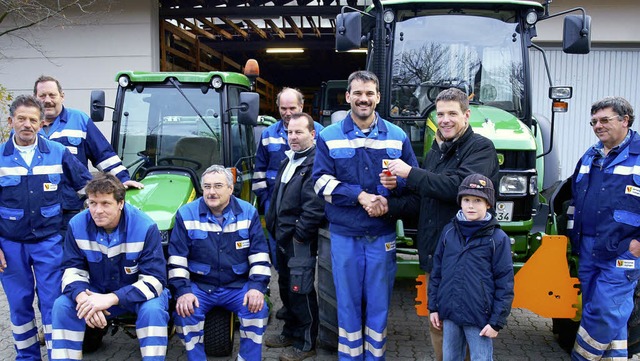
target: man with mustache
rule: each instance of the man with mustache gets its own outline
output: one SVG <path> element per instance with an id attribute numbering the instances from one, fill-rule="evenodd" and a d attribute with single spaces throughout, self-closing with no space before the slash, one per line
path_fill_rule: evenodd
<path id="1" fill-rule="evenodd" d="M 313 174 L 316 193 L 326 201 L 325 211 L 331 234 L 331 251 L 333 275 L 338 306 L 339 343 L 338 348 L 339 360 L 384 360 L 386 347 L 387 317 L 397 267 L 395 249 L 395 222 L 387 218 L 371 217 L 367 214 L 366 208 L 378 209 L 383 205 L 375 196 L 390 194 L 379 181 L 379 175 L 383 170 L 383 165 L 393 159 L 398 159 L 417 167 L 417 161 L 406 133 L 399 127 L 381 118 L 374 110 L 380 101 L 379 81 L 375 74 L 368 71 L 356 71 L 349 76 L 346 98 L 352 109 L 344 119 L 325 128 L 318 138 Z M 402 181 L 397 189 L 393 193 L 402 193 Z"/>
<path id="2" fill-rule="evenodd" d="M 179 208 L 169 243 L 169 257 L 168 264 L 169 286 L 177 302 L 173 317 L 178 335 L 186 346 L 188 361 L 206 360 L 203 341 L 205 316 L 214 307 L 219 306 L 234 312 L 240 320 L 240 342 L 238 360 L 257 361 L 262 360 L 262 340 L 267 324 L 269 312 L 264 296 L 270 280 L 271 270 L 268 248 L 257 210 L 249 203 L 233 196 L 234 178 L 231 171 L 220 165 L 212 165 L 204 171 L 201 180 L 203 196 Z"/>
<path id="3" fill-rule="evenodd" d="M 53 303 L 61 292 L 63 240 L 60 231 L 62 219 L 62 184 L 67 184 L 77 198 L 77 194 L 91 178 L 91 174 L 63 145 L 38 136 L 44 115 L 44 107 L 38 99 L 32 96 L 20 95 L 10 105 L 8 123 L 13 130 L 9 140 L 0 146 L 0 277 L 8 301 L 17 360 L 41 360 L 41 355 L 33 306 L 36 283 L 43 328 L 48 352 L 51 360 L 51 332 Z"/>
<path id="4" fill-rule="evenodd" d="M 33 91 L 35 96 L 44 104 L 45 119 L 40 134 L 47 139 L 61 143 L 87 168 L 89 160 L 100 171 L 113 174 L 124 184 L 125 188 L 133 187 L 138 188 L 144 187 L 141 183 L 131 180 L 128 170 L 123 166 L 122 162 L 104 136 L 87 115 L 79 110 L 68 108 L 63 106 L 65 96 L 60 83 L 56 78 L 50 76 L 42 75 L 35 82 Z M 83 201 L 75 197 L 74 191 L 63 183 L 63 227 L 61 231 L 64 237 L 69 220 L 76 214 L 83 209 Z"/>
<path id="5" fill-rule="evenodd" d="M 572 245 L 572 251 L 579 256 L 578 276 L 581 284 L 582 298 L 582 317 L 571 357 L 574 360 L 627 359 L 627 323 L 634 306 L 634 290 L 640 276 L 640 241 L 640 138 L 637 132 L 631 129 L 635 117 L 631 104 L 623 97 L 607 97 L 594 103 L 591 108 L 590 126 L 599 141 L 588 149 L 577 164 L 572 179 L 573 204 L 567 212 L 574 221 L 567 224 Z"/>

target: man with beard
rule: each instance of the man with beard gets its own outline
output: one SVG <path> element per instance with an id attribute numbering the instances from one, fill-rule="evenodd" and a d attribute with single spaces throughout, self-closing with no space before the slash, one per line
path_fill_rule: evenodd
<path id="1" fill-rule="evenodd" d="M 383 205 L 375 196 L 390 194 L 379 182 L 379 175 L 383 170 L 383 164 L 393 159 L 400 159 L 409 164 L 417 166 L 416 158 L 406 134 L 402 129 L 379 117 L 375 110 L 380 98 L 378 77 L 367 71 L 356 71 L 349 76 L 346 98 L 352 109 L 344 119 L 325 128 L 318 138 L 313 177 L 316 193 L 326 201 L 325 212 L 328 219 L 331 235 L 331 250 L 333 274 L 337 300 L 339 335 L 339 356 L 340 360 L 365 359 L 384 360 L 386 350 L 387 316 L 397 268 L 395 250 L 395 222 L 389 219 L 369 217 L 365 208 L 378 209 Z M 402 183 L 393 192 L 402 193 Z"/>
<path id="2" fill-rule="evenodd" d="M 63 242 L 60 233 L 62 219 L 61 198 L 62 184 L 66 183 L 74 193 L 80 191 L 91 178 L 90 174 L 64 146 L 38 136 L 44 114 L 44 106 L 33 96 L 19 95 L 10 105 L 8 123 L 13 130 L 9 140 L 0 146 L 0 255 L 0 279 L 8 301 L 17 360 L 41 360 L 41 354 L 38 342 L 35 315 L 33 304 L 36 285 L 47 350 L 51 351 L 52 304 L 61 292 Z"/>
<path id="3" fill-rule="evenodd" d="M 270 208 L 265 217 L 267 228 L 277 241 L 277 249 L 276 260 L 279 272 L 278 284 L 283 305 L 288 311 L 289 316 L 285 320 L 281 334 L 268 336 L 264 343 L 269 347 L 280 347 L 293 346 L 284 350 L 280 356 L 280 361 L 299 361 L 315 355 L 316 338 L 318 334 L 318 308 L 317 295 L 314 285 L 317 249 L 318 230 L 324 219 L 324 201 L 315 194 L 311 176 L 316 148 L 314 142 L 315 133 L 313 117 L 305 113 L 295 113 L 291 117 L 287 131 L 290 150 L 285 153 L 287 157 L 283 162 L 276 178 L 276 187 L 272 195 Z"/>
<path id="4" fill-rule="evenodd" d="M 254 170 L 252 182 L 252 189 L 258 198 L 260 206 L 263 210 L 264 214 L 267 214 L 270 203 L 270 199 L 274 189 L 276 175 L 282 161 L 286 158 L 285 152 L 290 149 L 287 140 L 287 128 L 292 114 L 302 112 L 304 101 L 303 95 L 299 90 L 292 88 L 284 87 L 276 97 L 276 102 L 281 118 L 279 121 L 266 128 L 262 133 L 257 149 L 256 153 Z M 269 235 L 268 243 L 270 251 L 269 252 L 272 262 L 275 262 L 276 256 L 276 241 Z M 288 316 L 286 307 L 282 307 L 276 314 L 277 319 L 286 319 Z M 324 127 L 318 123 L 314 121 L 314 129 L 317 136 Z M 274 264 L 277 270 L 277 264 Z"/>
<path id="5" fill-rule="evenodd" d="M 144 187 L 141 183 L 131 180 L 128 170 L 123 166 L 122 162 L 104 136 L 87 115 L 79 110 L 63 107 L 65 96 L 59 81 L 54 77 L 42 75 L 35 82 L 33 91 L 35 96 L 44 104 L 45 112 L 45 119 L 39 134 L 48 139 L 62 144 L 88 169 L 88 160 L 92 162 L 93 166 L 100 171 L 109 173 L 114 175 L 124 184 L 125 188 L 133 187 L 138 188 Z M 67 185 L 63 183 L 63 227 L 61 231 L 64 237 L 69 220 L 83 209 L 83 201 L 77 198 L 74 191 Z"/>
<path id="6" fill-rule="evenodd" d="M 491 179 L 496 185 L 499 168 L 497 154 L 493 143 L 488 139 L 474 132 L 469 125 L 470 112 L 467 94 L 458 89 L 452 88 L 441 91 L 436 98 L 436 113 L 438 128 L 435 139 L 423 162 L 422 168 L 412 166 L 401 160 L 392 160 L 387 167 L 392 176 L 380 173 L 381 183 L 389 189 L 394 189 L 397 182 L 406 181 L 406 186 L 415 192 L 398 196 L 376 198 L 383 204 L 382 213 L 373 208 L 369 210 L 371 215 L 380 216 L 388 212 L 391 217 L 415 218 L 418 209 L 417 247 L 419 252 L 420 267 L 426 272 L 427 282 L 433 266 L 433 256 L 443 228 L 456 214 L 458 210 L 457 196 L 458 188 L 464 179 L 471 174 L 478 173 Z M 430 323 L 430 336 L 437 360 L 442 361 L 442 331 L 435 328 Z"/>

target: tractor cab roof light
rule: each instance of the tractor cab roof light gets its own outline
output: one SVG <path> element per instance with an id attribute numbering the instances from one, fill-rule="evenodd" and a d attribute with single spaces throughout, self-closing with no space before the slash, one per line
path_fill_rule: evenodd
<path id="1" fill-rule="evenodd" d="M 572 96 L 572 87 L 570 86 L 553 86 L 549 88 L 549 98 L 555 100 L 570 99 Z"/>
<path id="2" fill-rule="evenodd" d="M 118 82 L 119 86 L 120 86 L 123 88 L 127 88 L 130 84 L 130 80 L 128 76 L 124 75 L 123 75 L 119 77 Z"/>

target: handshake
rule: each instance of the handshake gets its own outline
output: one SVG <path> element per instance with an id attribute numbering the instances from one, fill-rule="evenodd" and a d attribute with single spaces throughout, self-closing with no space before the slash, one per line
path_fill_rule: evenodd
<path id="1" fill-rule="evenodd" d="M 397 177 L 407 178 L 412 167 L 410 166 L 400 159 L 389 160 L 385 159 L 382 164 L 383 171 L 379 174 L 381 186 L 391 191 L 397 187 Z M 379 217 L 385 215 L 388 211 L 388 201 L 384 196 L 372 194 L 362 191 L 358 196 L 358 201 L 366 211 L 370 217 Z"/>

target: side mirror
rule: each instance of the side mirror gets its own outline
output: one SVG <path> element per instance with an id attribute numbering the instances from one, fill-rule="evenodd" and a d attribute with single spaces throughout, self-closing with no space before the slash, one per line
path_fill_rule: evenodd
<path id="1" fill-rule="evenodd" d="M 94 90 L 91 92 L 90 111 L 90 118 L 95 122 L 100 122 L 104 120 L 105 110 L 105 92 L 101 90 Z"/>
<path id="2" fill-rule="evenodd" d="M 568 54 L 587 54 L 590 52 L 591 42 L 591 33 L 590 29 L 591 17 L 587 15 L 584 16 L 580 15 L 568 15 L 564 18 L 563 37 L 563 51 Z"/>
<path id="3" fill-rule="evenodd" d="M 336 51 L 346 51 L 360 48 L 361 44 L 362 34 L 361 14 L 357 12 L 353 12 L 349 13 L 342 13 L 337 15 L 336 20 Z"/>
<path id="4" fill-rule="evenodd" d="M 254 126 L 258 124 L 257 121 L 259 110 L 259 94 L 254 92 L 240 92 L 240 102 L 237 108 L 239 110 L 238 117 L 238 122 L 241 124 Z"/>

